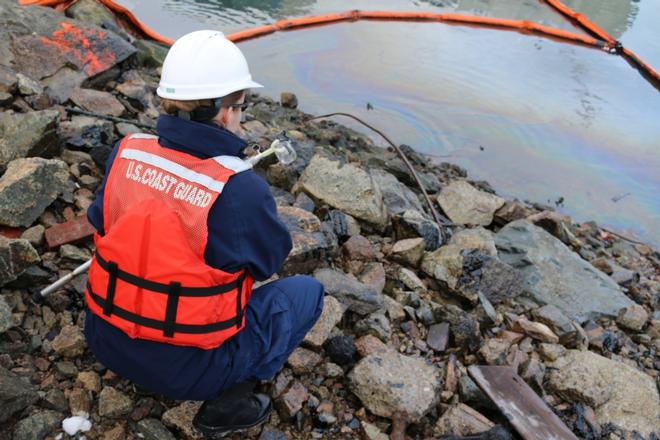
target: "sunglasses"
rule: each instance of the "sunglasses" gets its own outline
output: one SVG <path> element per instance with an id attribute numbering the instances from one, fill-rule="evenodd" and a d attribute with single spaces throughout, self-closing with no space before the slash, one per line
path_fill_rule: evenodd
<path id="1" fill-rule="evenodd" d="M 246 100 L 245 102 L 241 103 L 232 104 L 224 105 L 222 106 L 233 109 L 237 109 L 240 108 L 242 112 L 243 111 L 244 111 L 248 108 L 249 104 Z"/>

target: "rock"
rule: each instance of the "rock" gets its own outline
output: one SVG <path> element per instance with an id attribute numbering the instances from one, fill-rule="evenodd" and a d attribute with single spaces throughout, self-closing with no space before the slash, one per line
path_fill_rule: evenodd
<path id="1" fill-rule="evenodd" d="M 89 418 L 91 403 L 90 399 L 86 390 L 79 388 L 74 388 L 70 393 L 68 398 L 69 402 L 69 406 L 70 412 L 73 416 L 79 416 Z"/>
<path id="2" fill-rule="evenodd" d="M 543 382 L 546 369 L 544 364 L 539 360 L 535 358 L 529 358 L 520 365 L 520 375 L 539 395 L 543 395 L 544 391 L 543 386 Z"/>
<path id="3" fill-rule="evenodd" d="M 105 386 L 101 391 L 99 395 L 98 406 L 98 412 L 101 417 L 109 417 L 114 418 L 124 416 L 130 413 L 133 408 L 133 403 L 131 399 L 123 393 L 109 386 Z"/>
<path id="4" fill-rule="evenodd" d="M 374 336 L 370 335 L 366 335 L 357 339 L 355 342 L 355 347 L 357 351 L 361 357 L 366 357 L 374 353 L 387 350 L 388 348 L 384 343 Z"/>
<path id="5" fill-rule="evenodd" d="M 356 355 L 356 345 L 352 336 L 336 336 L 327 341 L 325 347 L 326 355 L 335 363 L 339 365 L 346 365 L 351 364 L 354 362 Z"/>
<path id="6" fill-rule="evenodd" d="M 358 278 L 360 282 L 372 288 L 380 295 L 382 293 L 386 283 L 386 273 L 383 264 L 379 262 L 373 262 L 371 263 L 366 263 Z"/>
<path id="7" fill-rule="evenodd" d="M 105 145 L 112 142 L 114 138 L 114 130 L 112 122 L 87 116 L 73 116 L 70 121 L 62 122 L 58 131 L 61 137 L 68 145 L 81 149 L 90 149 L 90 156 L 99 166 L 104 167 L 110 148 Z"/>
<path id="8" fill-rule="evenodd" d="M 312 158 L 307 167 L 302 174 L 297 184 L 300 190 L 305 192 L 318 203 L 324 203 L 347 213 L 370 224 L 381 231 L 385 228 L 388 222 L 388 218 L 381 191 L 366 171 L 351 164 L 343 164 L 339 161 L 324 156 L 316 153 Z"/>
<path id="9" fill-rule="evenodd" d="M 43 225 L 39 224 L 27 229 L 21 234 L 21 238 L 29 241 L 32 246 L 37 247 L 43 244 L 44 238 L 45 229 Z"/>
<path id="10" fill-rule="evenodd" d="M 322 357 L 315 352 L 301 347 L 298 347 L 292 352 L 287 361 L 288 365 L 291 367 L 295 374 L 301 375 L 311 373 L 318 364 L 322 361 Z"/>
<path id="11" fill-rule="evenodd" d="M 390 322 L 384 314 L 380 313 L 372 313 L 365 318 L 357 322 L 354 327 L 354 331 L 357 336 L 363 336 L 369 334 L 377 337 L 381 340 L 386 343 L 388 342 L 392 332 Z"/>
<path id="12" fill-rule="evenodd" d="M 0 335 L 7 331 L 9 329 L 15 325 L 12 318 L 12 308 L 7 302 L 4 296 L 0 295 Z"/>
<path id="13" fill-rule="evenodd" d="M 26 239 L 8 239 L 0 235 L 0 287 L 16 279 L 31 265 L 40 261 L 38 253 Z"/>
<path id="14" fill-rule="evenodd" d="M 389 440 L 390 438 L 389 436 L 380 431 L 378 427 L 372 424 L 362 421 L 361 423 L 361 427 L 365 440 Z"/>
<path id="15" fill-rule="evenodd" d="M 557 344 L 541 343 L 539 347 L 539 352 L 543 358 L 547 361 L 553 362 L 564 355 L 566 353 L 566 349 L 563 345 Z"/>
<path id="16" fill-rule="evenodd" d="M 0 366 L 0 423 L 3 423 L 10 419 L 13 415 L 21 411 L 38 400 L 39 398 L 36 387 L 25 381 L 14 373 Z"/>
<path id="17" fill-rule="evenodd" d="M 137 39 L 134 44 L 138 51 L 137 56 L 138 63 L 142 66 L 149 67 L 161 67 L 169 49 L 169 48 L 155 41 L 144 39 Z"/>
<path id="18" fill-rule="evenodd" d="M 28 227 L 43 213 L 46 207 L 56 199 L 58 195 L 66 190 L 69 174 L 68 166 L 63 161 L 55 159 L 50 160 L 39 158 L 26 158 L 24 159 L 17 159 L 10 162 L 5 173 L 0 179 L 0 199 L 4 200 L 0 207 L 0 224 L 15 227 L 23 226 Z"/>
<path id="19" fill-rule="evenodd" d="M 426 342 L 429 347 L 434 350 L 438 352 L 444 352 L 447 347 L 449 339 L 449 323 L 441 323 L 430 326 Z"/>
<path id="20" fill-rule="evenodd" d="M 402 183 L 393 175 L 381 169 L 376 168 L 369 171 L 375 184 L 379 187 L 383 197 L 383 201 L 387 210 L 390 215 L 400 214 L 407 210 L 413 210 L 423 212 L 423 208 L 415 193 Z"/>
<path id="21" fill-rule="evenodd" d="M 349 238 L 342 247 L 342 253 L 347 260 L 372 261 L 376 259 L 378 254 L 378 251 L 375 246 L 371 244 L 368 239 L 360 235 L 356 235 Z"/>
<path id="22" fill-rule="evenodd" d="M 289 440 L 289 438 L 284 432 L 268 427 L 264 428 L 264 429 L 259 437 L 259 440 Z"/>
<path id="23" fill-rule="evenodd" d="M 542 228 L 566 244 L 578 243 L 576 238 L 570 230 L 571 221 L 570 217 L 557 213 L 559 212 L 546 210 L 527 217 L 528 221 Z"/>
<path id="24" fill-rule="evenodd" d="M 418 238 L 406 239 L 397 241 L 392 248 L 391 255 L 393 260 L 414 268 L 417 267 L 423 255 L 425 247 L 425 241 L 422 237 Z"/>
<path id="25" fill-rule="evenodd" d="M 101 390 L 101 379 L 97 372 L 91 371 L 82 371 L 77 376 L 76 382 L 80 383 L 86 390 L 91 391 L 98 394 Z"/>
<path id="26" fill-rule="evenodd" d="M 282 92 L 280 96 L 280 100 L 283 107 L 291 108 L 293 109 L 297 108 L 298 104 L 298 100 L 295 94 L 294 93 L 286 92 Z"/>
<path id="27" fill-rule="evenodd" d="M 293 418 L 300 409 L 301 411 L 303 403 L 309 398 L 308 390 L 299 381 L 295 381 L 276 401 L 276 404 L 281 414 L 286 418 Z"/>
<path id="28" fill-rule="evenodd" d="M 376 415 L 390 418 L 397 413 L 405 416 L 412 421 L 420 420 L 437 402 L 437 393 L 440 383 L 439 373 L 436 368 L 426 363 L 423 359 L 404 356 L 391 350 L 374 353 L 360 360 L 349 375 L 352 390 L 360 399 L 366 408 Z"/>
<path id="29" fill-rule="evenodd" d="M 16 91 L 18 79 L 15 71 L 4 65 L 0 65 L 0 92 L 9 94 L 11 95 Z"/>
<path id="30" fill-rule="evenodd" d="M 345 240 L 360 233 L 360 227 L 357 221 L 351 216 L 339 210 L 331 210 L 328 215 L 333 231 L 340 240 Z"/>
<path id="31" fill-rule="evenodd" d="M 498 303 L 508 299 L 515 298 L 523 293 L 523 278 L 521 273 L 507 264 L 494 257 L 487 255 L 476 249 L 460 251 L 463 258 L 463 265 L 461 275 L 456 284 L 456 288 L 462 296 L 475 303 L 480 295 L 488 302 Z M 491 320 L 495 321 L 491 313 Z"/>
<path id="32" fill-rule="evenodd" d="M 611 279 L 569 249 L 560 241 L 542 229 L 525 220 L 519 220 L 505 226 L 496 235 L 495 241 L 501 260 L 522 272 L 524 279 L 525 289 L 541 304 L 553 304 L 572 319 L 583 320 L 589 317 L 608 316 L 616 316 L 619 310 L 633 304 Z"/>
<path id="33" fill-rule="evenodd" d="M 479 350 L 479 354 L 488 365 L 505 365 L 507 360 L 508 351 L 511 345 L 509 341 L 497 338 L 493 338 L 485 341 L 485 342 Z"/>
<path id="34" fill-rule="evenodd" d="M 494 222 L 502 226 L 513 221 L 526 218 L 534 212 L 533 210 L 526 207 L 518 201 L 509 201 L 507 200 L 501 208 L 495 212 L 494 217 Z"/>
<path id="35" fill-rule="evenodd" d="M 73 362 L 67 361 L 61 361 L 54 364 L 56 372 L 59 378 L 63 379 L 67 379 L 72 378 L 77 376 L 78 372 L 77 368 Z"/>
<path id="36" fill-rule="evenodd" d="M 351 311 L 361 315 L 366 315 L 380 309 L 383 305 L 383 297 L 374 289 L 356 280 L 350 278 L 343 273 L 332 269 L 320 269 L 314 272 L 314 277 L 323 284 L 326 294 L 330 295 L 334 297 Z"/>
<path id="37" fill-rule="evenodd" d="M 548 387 L 568 401 L 578 401 L 594 407 L 598 423 L 602 425 L 610 423 L 627 430 L 636 430 L 646 438 L 653 432 L 660 432 L 660 397 L 656 385 L 651 377 L 626 364 L 607 359 L 589 351 L 570 350 L 567 355 L 558 360 L 549 374 Z"/>
<path id="38" fill-rule="evenodd" d="M 471 351 L 477 351 L 481 345 L 481 333 L 479 327 L 479 322 L 471 315 L 465 312 L 459 307 L 449 304 L 437 305 L 433 305 L 433 312 L 436 322 L 448 322 L 450 325 L 450 330 L 453 337 L 454 346 L 462 346 L 467 347 Z"/>
<path id="39" fill-rule="evenodd" d="M 516 320 L 513 326 L 513 331 L 522 332 L 533 338 L 543 342 L 555 344 L 559 342 L 559 337 L 552 332 L 552 330 L 544 324 L 527 320 L 526 318 L 521 318 Z"/>
<path id="40" fill-rule="evenodd" d="M 505 200 L 496 196 L 476 189 L 464 180 L 455 181 L 444 187 L 438 196 L 438 202 L 442 209 L 453 222 L 461 224 L 486 226 L 492 223 L 495 212 L 504 205 Z"/>
<path id="41" fill-rule="evenodd" d="M 327 255 L 332 249 L 332 244 L 326 237 L 322 231 L 320 220 L 312 213 L 299 208 L 286 206 L 279 206 L 278 211 L 279 217 L 287 227 L 291 235 L 293 243 L 293 247 L 284 264 L 282 270 L 285 273 L 308 273 L 314 270 L 324 262 Z"/>
<path id="42" fill-rule="evenodd" d="M 158 419 L 149 418 L 138 421 L 137 425 L 139 432 L 143 435 L 145 440 L 177 440 L 174 436 Z"/>
<path id="43" fill-rule="evenodd" d="M 43 410 L 35 413 L 17 423 L 14 429 L 13 436 L 13 440 L 29 440 L 42 439 L 49 434 L 51 434 L 59 427 L 61 422 L 65 418 L 62 414 L 55 411 L 47 410 Z"/>
<path id="44" fill-rule="evenodd" d="M 320 348 L 325 342 L 330 335 L 332 330 L 341 320 L 345 311 L 345 307 L 335 298 L 331 296 L 325 296 L 323 310 L 320 317 L 310 331 L 305 336 L 303 343 L 315 348 Z"/>
<path id="45" fill-rule="evenodd" d="M 436 249 L 441 245 L 440 234 L 440 230 L 437 224 L 427 216 L 416 210 L 407 210 L 400 214 L 392 217 L 395 233 L 397 240 L 420 237 L 424 239 L 425 245 L 425 250 L 432 251 Z"/>
<path id="46" fill-rule="evenodd" d="M 440 281 L 446 282 L 450 289 L 456 289 L 457 283 L 463 272 L 463 258 L 462 251 L 469 249 L 477 249 L 490 256 L 497 256 L 497 254 L 492 233 L 482 228 L 467 229 L 454 234 L 448 243 L 435 251 L 431 253 L 427 253 L 424 257 L 421 264 L 421 270 Z"/>
<path id="47" fill-rule="evenodd" d="M 296 197 L 295 201 L 293 206 L 310 212 L 314 212 L 315 206 L 314 201 L 308 196 L 304 193 L 299 193 Z"/>
<path id="48" fill-rule="evenodd" d="M 60 117 L 59 112 L 51 110 L 45 110 L 26 113 L 0 112 L 0 173 L 2 173 L 10 162 L 15 159 L 38 156 L 43 157 L 53 157 L 59 153 L 59 139 L 57 133 L 58 122 Z"/>
<path id="49" fill-rule="evenodd" d="M 66 325 L 59 333 L 52 342 L 52 347 L 55 352 L 64 357 L 69 358 L 74 358 L 83 354 L 86 345 L 84 336 L 80 328 L 74 325 Z"/>
<path id="50" fill-rule="evenodd" d="M 0 106 L 7 106 L 12 103 L 12 102 L 14 98 L 12 94 L 3 92 L 0 92 Z"/>
<path id="51" fill-rule="evenodd" d="M 641 331 L 648 319 L 648 314 L 644 308 L 637 304 L 636 304 L 620 310 L 617 317 L 617 323 L 627 329 L 634 331 Z"/>
<path id="52" fill-rule="evenodd" d="M 399 275 L 398 279 L 402 282 L 405 287 L 413 291 L 422 291 L 426 290 L 426 286 L 413 271 L 402 267 L 399 271 Z"/>
<path id="53" fill-rule="evenodd" d="M 397 322 L 405 319 L 406 315 L 405 310 L 401 304 L 392 298 L 388 296 L 384 296 L 384 305 L 387 315 L 391 321 Z"/>
<path id="54" fill-rule="evenodd" d="M 161 419 L 164 425 L 179 431 L 183 434 L 183 438 L 187 440 L 192 440 L 201 439 L 202 435 L 192 427 L 192 421 L 200 406 L 201 406 L 201 402 L 186 401 L 180 405 L 169 409 L 163 415 Z"/>
<path id="55" fill-rule="evenodd" d="M 481 414 L 468 406 L 461 403 L 448 409 L 440 418 L 436 424 L 434 432 L 438 435 L 448 435 L 467 436 L 488 431 L 495 426 L 491 421 Z"/>
<path id="56" fill-rule="evenodd" d="M 126 438 L 125 429 L 123 425 L 119 424 L 109 430 L 105 431 L 104 436 L 103 434 L 102 440 L 123 440 Z"/>
<path id="57" fill-rule="evenodd" d="M 16 77 L 18 81 L 18 90 L 21 95 L 38 95 L 43 93 L 43 88 L 39 82 L 25 75 L 18 73 Z"/>
<path id="58" fill-rule="evenodd" d="M 557 334 L 562 342 L 567 342 L 575 337 L 576 330 L 571 321 L 556 307 L 551 304 L 532 310 L 532 314 L 536 320 L 545 324 L 556 334 Z"/>
<path id="59" fill-rule="evenodd" d="M 69 100 L 74 90 L 80 87 L 86 78 L 86 75 L 82 72 L 64 66 L 53 75 L 42 80 L 42 83 L 45 87 L 44 94 L 57 103 L 62 104 Z"/>
<path id="60" fill-rule="evenodd" d="M 93 113 L 117 117 L 122 115 L 125 110 L 124 106 L 110 93 L 91 89 L 83 89 L 79 88 L 74 90 L 70 97 L 71 100 L 77 105 L 88 111 Z"/>

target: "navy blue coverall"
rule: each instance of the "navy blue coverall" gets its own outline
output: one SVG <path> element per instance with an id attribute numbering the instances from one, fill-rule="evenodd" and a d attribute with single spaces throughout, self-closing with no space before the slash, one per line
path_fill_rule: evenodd
<path id="1" fill-rule="evenodd" d="M 246 324 L 243 330 L 216 349 L 206 350 L 132 338 L 88 311 L 86 315 L 85 332 L 88 345 L 99 361 L 114 372 L 150 391 L 178 400 L 206 400 L 217 396 L 220 391 L 248 379 L 270 379 L 281 367 L 319 317 L 323 307 L 323 286 L 309 276 L 295 276 L 274 281 L 254 290 L 246 311 Z M 207 265 L 229 272 L 235 272 L 246 268 L 257 281 L 266 280 L 279 269 L 293 246 L 286 226 L 277 217 L 276 205 L 266 182 L 250 169 L 232 177 L 211 209 L 208 219 L 208 240 L 204 255 Z M 156 122 L 160 145 L 203 158 L 221 155 L 241 156 L 246 142 L 227 130 L 214 124 L 190 121 L 162 114 Z M 88 219 L 100 234 L 104 234 L 103 215 L 104 179 L 88 212 Z M 106 177 L 117 152 L 116 145 L 106 164 Z"/>

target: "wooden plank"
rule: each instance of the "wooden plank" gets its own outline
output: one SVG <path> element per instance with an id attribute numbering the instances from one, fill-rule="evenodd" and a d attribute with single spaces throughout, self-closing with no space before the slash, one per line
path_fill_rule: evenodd
<path id="1" fill-rule="evenodd" d="M 480 387 L 491 399 L 523 438 L 527 440 L 579 440 L 566 426 L 548 407 L 545 403 L 516 373 L 512 368 L 504 366 L 472 366 L 467 369 L 470 375 Z"/>

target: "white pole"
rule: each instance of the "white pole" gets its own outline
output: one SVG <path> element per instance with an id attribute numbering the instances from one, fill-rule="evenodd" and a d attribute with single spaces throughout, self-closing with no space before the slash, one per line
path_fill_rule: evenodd
<path id="1" fill-rule="evenodd" d="M 90 260 L 81 265 L 75 269 L 70 273 L 40 291 L 40 295 L 43 297 L 56 290 L 66 284 L 70 281 L 75 277 L 87 271 L 91 264 L 92 260 Z"/>

